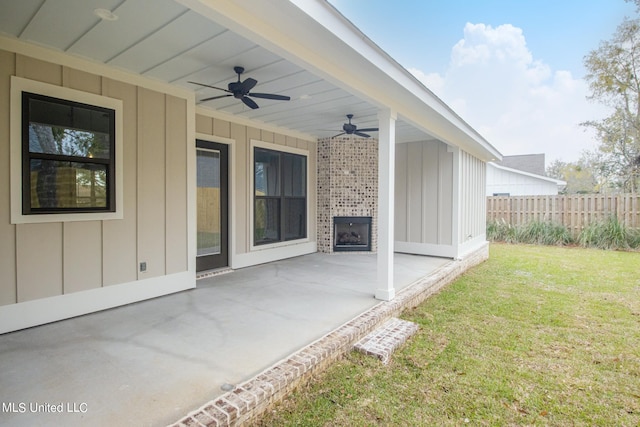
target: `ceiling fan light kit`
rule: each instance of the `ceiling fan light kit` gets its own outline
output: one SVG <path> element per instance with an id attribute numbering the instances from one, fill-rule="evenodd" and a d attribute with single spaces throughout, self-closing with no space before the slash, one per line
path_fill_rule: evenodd
<path id="1" fill-rule="evenodd" d="M 228 94 L 204 98 L 199 101 L 203 102 L 232 96 L 242 101 L 246 105 L 252 109 L 256 109 L 260 106 L 250 97 L 284 101 L 290 101 L 290 96 L 274 94 L 249 92 L 255 87 L 258 82 L 252 78 L 248 78 L 241 82 L 241 76 L 244 72 L 244 67 L 237 66 L 233 68 L 237 75 L 238 80 L 235 82 L 230 82 L 228 85 L 228 89 L 221 88 L 206 84 L 190 81 L 188 83 L 210 88 L 226 92 Z"/>

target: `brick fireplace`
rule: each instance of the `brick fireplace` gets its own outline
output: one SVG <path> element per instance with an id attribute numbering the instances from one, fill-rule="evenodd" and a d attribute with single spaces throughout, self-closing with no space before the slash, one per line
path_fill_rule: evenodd
<path id="1" fill-rule="evenodd" d="M 318 193 L 318 251 L 328 253 L 334 252 L 339 234 L 335 232 L 334 223 L 336 218 L 350 217 L 358 225 L 361 219 L 370 218 L 368 245 L 357 245 L 348 251 L 369 251 L 373 252 L 377 251 L 378 141 L 373 138 L 360 138 L 346 135 L 342 137 L 319 139 L 318 144 Z"/>

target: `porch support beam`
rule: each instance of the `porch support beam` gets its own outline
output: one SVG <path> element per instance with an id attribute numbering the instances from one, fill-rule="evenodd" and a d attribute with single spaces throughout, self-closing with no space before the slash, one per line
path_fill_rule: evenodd
<path id="1" fill-rule="evenodd" d="M 383 109 L 378 112 L 379 128 L 378 155 L 378 213 L 377 270 L 377 288 L 375 294 L 375 298 L 380 300 L 389 301 L 395 297 L 394 278 L 394 209 L 395 165 L 395 125 L 397 118 L 396 112 L 389 109 Z"/>

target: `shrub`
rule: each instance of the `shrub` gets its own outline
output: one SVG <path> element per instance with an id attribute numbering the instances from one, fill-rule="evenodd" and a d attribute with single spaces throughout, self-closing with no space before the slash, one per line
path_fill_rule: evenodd
<path id="1" fill-rule="evenodd" d="M 623 250 L 636 249 L 640 248 L 640 229 L 631 228 L 620 222 L 616 216 L 611 216 L 604 220 L 594 222 L 583 228 L 583 229 L 575 240 L 568 228 L 561 224 L 544 221 L 534 221 L 521 225 L 512 225 L 503 219 L 487 223 L 487 239 L 491 241 L 510 243 L 517 243 L 541 245 L 553 245 L 560 246 L 578 244 L 584 247 L 590 247 L 604 249 Z"/>
<path id="2" fill-rule="evenodd" d="M 515 227 L 508 223 L 503 219 L 501 219 L 496 221 L 492 221 L 487 224 L 487 239 L 491 241 L 511 243 L 517 243 L 517 231 Z"/>
<path id="3" fill-rule="evenodd" d="M 573 239 L 568 229 L 563 225 L 551 222 L 541 221 L 532 221 L 518 228 L 518 241 L 521 243 L 563 246 L 573 243 Z"/>
<path id="4" fill-rule="evenodd" d="M 593 247 L 603 249 L 634 249 L 640 247 L 640 232 L 636 229 L 630 228 L 618 220 L 616 216 L 609 216 L 607 219 L 593 222 L 585 227 L 581 232 L 578 238 L 579 245 L 586 247 Z"/>
<path id="5" fill-rule="evenodd" d="M 487 239 L 491 241 L 497 241 L 509 243 L 519 243 L 549 245 L 565 245 L 572 244 L 573 240 L 570 232 L 565 226 L 556 223 L 541 221 L 533 221 L 523 225 L 514 226 L 501 219 L 496 221 L 492 221 L 487 224 Z"/>

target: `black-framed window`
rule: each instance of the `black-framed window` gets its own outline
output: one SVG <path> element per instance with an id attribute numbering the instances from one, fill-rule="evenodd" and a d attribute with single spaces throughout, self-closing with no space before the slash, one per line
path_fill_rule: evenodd
<path id="1" fill-rule="evenodd" d="M 24 215 L 91 212 L 115 212 L 115 110 L 27 92 L 22 92 L 22 210 Z"/>
<path id="2" fill-rule="evenodd" d="M 307 220 L 307 156 L 256 147 L 254 151 L 254 244 L 259 245 L 306 238 L 307 234 L 306 226 Z"/>

